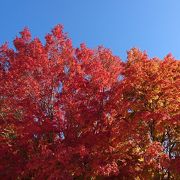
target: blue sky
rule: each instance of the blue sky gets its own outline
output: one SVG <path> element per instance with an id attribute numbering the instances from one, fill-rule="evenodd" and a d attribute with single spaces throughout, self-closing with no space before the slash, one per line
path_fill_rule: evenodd
<path id="1" fill-rule="evenodd" d="M 36 36 L 43 40 L 44 35 L 50 31 L 55 25 L 60 23 L 64 25 L 65 32 L 68 32 L 70 38 L 72 39 L 74 46 L 78 47 L 81 42 L 85 42 L 88 47 L 94 48 L 100 45 L 102 45 L 112 50 L 114 54 L 120 56 L 124 61 L 126 58 L 126 51 L 133 47 L 137 47 L 142 50 L 146 50 L 150 57 L 158 56 L 158 57 L 162 58 L 170 52 L 178 59 L 180 59 L 180 0 L 0 0 L 0 44 L 8 40 L 10 46 L 13 39 L 24 26 L 28 26 L 31 31 L 33 36 Z"/>

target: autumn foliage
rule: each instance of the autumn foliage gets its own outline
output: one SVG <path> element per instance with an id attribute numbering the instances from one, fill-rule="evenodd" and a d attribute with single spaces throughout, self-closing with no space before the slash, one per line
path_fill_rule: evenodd
<path id="1" fill-rule="evenodd" d="M 123 62 L 108 49 L 101 47 L 91 50 L 83 44 L 78 48 L 74 48 L 71 41 L 63 31 L 62 26 L 58 25 L 50 33 L 46 35 L 44 44 L 37 38 L 32 39 L 29 31 L 26 27 L 14 41 L 14 49 L 8 48 L 7 44 L 0 46 L 0 179 L 36 179 L 40 180 L 103 179 L 145 179 L 180 179 L 180 95 L 179 91 L 180 79 L 180 61 L 174 59 L 172 55 L 168 55 L 162 60 L 155 58 L 150 59 L 146 53 L 134 48 L 127 52 L 127 61 Z"/>

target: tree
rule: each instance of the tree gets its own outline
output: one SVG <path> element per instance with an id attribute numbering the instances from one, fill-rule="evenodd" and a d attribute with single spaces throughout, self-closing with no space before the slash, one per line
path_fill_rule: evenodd
<path id="1" fill-rule="evenodd" d="M 0 177 L 4 179 L 109 179 L 176 179 L 180 177 L 179 112 L 179 93 L 178 88 L 180 71 L 179 62 L 169 55 L 162 60 L 156 58 L 150 59 L 147 54 L 136 49 L 131 49 L 128 53 L 127 61 L 123 62 L 108 49 L 100 47 L 94 50 L 87 48 L 85 44 L 81 44 L 80 48 L 74 48 L 70 39 L 63 32 L 62 25 L 57 25 L 45 38 L 47 43 L 43 44 L 38 38 L 32 39 L 29 31 L 26 27 L 14 41 L 15 50 L 8 48 L 7 44 L 2 45 L 0 49 L 0 135 L 1 146 L 0 151 Z"/>

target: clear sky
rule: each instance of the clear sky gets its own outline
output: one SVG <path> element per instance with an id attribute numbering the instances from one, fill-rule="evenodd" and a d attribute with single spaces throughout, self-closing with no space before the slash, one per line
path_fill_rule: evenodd
<path id="1" fill-rule="evenodd" d="M 158 56 L 158 57 L 162 58 L 170 52 L 178 59 L 180 59 L 180 0 L 0 0 L 0 45 L 7 40 L 10 44 L 13 39 L 24 26 L 28 26 L 31 31 L 33 36 L 36 36 L 43 40 L 44 35 L 50 31 L 55 25 L 60 23 L 64 25 L 65 32 L 68 32 L 70 38 L 72 39 L 74 46 L 78 47 L 81 42 L 85 42 L 88 47 L 94 48 L 101 45 L 111 49 L 115 55 L 119 55 L 123 60 L 126 59 L 126 51 L 133 47 L 137 47 L 142 50 L 146 50 L 150 57 Z"/>

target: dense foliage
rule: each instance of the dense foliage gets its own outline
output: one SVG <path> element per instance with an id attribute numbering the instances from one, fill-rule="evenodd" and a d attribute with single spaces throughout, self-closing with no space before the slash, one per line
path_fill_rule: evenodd
<path id="1" fill-rule="evenodd" d="M 58 25 L 45 37 L 46 41 L 43 45 L 38 38 L 32 39 L 29 30 L 25 28 L 14 41 L 15 49 L 9 49 L 6 43 L 0 47 L 0 179 L 30 179 L 47 180 L 96 179 L 180 179 L 180 115 L 179 110 L 180 96 L 179 89 L 180 61 L 174 59 L 172 55 L 168 55 L 162 60 L 156 58 L 150 59 L 146 53 L 134 48 L 129 51 L 126 62 L 113 55 L 110 50 L 103 47 L 99 47 L 93 50 L 88 48 L 83 44 L 78 48 L 74 48 L 71 41 L 62 30 L 62 26 Z"/>

